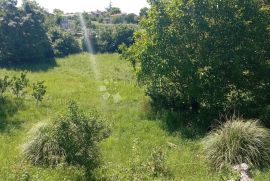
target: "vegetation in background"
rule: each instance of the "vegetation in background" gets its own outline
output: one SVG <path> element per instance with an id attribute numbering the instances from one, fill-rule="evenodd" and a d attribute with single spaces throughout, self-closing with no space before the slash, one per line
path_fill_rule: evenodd
<path id="1" fill-rule="evenodd" d="M 108 52 L 112 53 L 114 52 L 118 52 L 118 50 L 119 46 L 123 44 L 129 47 L 131 45 L 134 43 L 133 36 L 134 32 L 137 30 L 137 26 L 133 25 L 98 25 L 96 26 L 95 26 L 94 30 L 90 31 L 90 33 L 89 37 L 91 41 L 93 50 L 96 52 L 103 53 Z M 85 43 L 84 45 L 84 50 L 87 50 Z"/>
<path id="2" fill-rule="evenodd" d="M 1 0 L 0 3 L 0 38 L 0 58 L 1 64 L 28 63 L 35 63 L 54 57 L 52 48 L 46 33 L 47 33 L 44 24 L 46 13 L 33 1 L 23 1 L 23 5 L 19 8 L 16 6 L 17 2 L 16 0 Z"/>
<path id="3" fill-rule="evenodd" d="M 240 118 L 232 117 L 232 118 L 212 132 L 207 136 L 203 142 L 204 150 L 207 159 L 215 169 L 221 169 L 227 166 L 232 166 L 237 165 L 242 163 L 246 163 L 252 166 L 261 168 L 266 167 L 270 165 L 270 130 L 260 125 L 258 121 L 250 120 L 244 120 Z"/>
<path id="4" fill-rule="evenodd" d="M 147 87 L 147 92 L 156 106 L 180 112 L 184 112 L 199 116 L 193 121 L 208 127 L 214 119 L 218 118 L 219 114 L 238 112 L 248 118 L 261 118 L 269 105 L 270 95 L 270 80 L 269 51 L 270 43 L 269 38 L 270 8 L 268 3 L 260 0 L 234 1 L 227 0 L 223 1 L 216 0 L 198 1 L 200 0 L 180 1 L 176 0 L 172 1 L 168 0 L 155 1 L 153 0 L 147 18 L 141 22 L 142 29 L 135 36 L 135 44 L 124 51 L 123 56 L 132 62 L 138 73 L 138 80 Z M 264 123 L 269 125 L 269 120 L 265 119 Z"/>
<path id="5" fill-rule="evenodd" d="M 50 28 L 49 27 L 48 35 L 54 51 L 54 54 L 58 57 L 63 57 L 72 54 L 79 53 L 81 50 L 79 43 L 70 32 L 66 31 L 63 29 L 57 26 L 55 26 Z"/>

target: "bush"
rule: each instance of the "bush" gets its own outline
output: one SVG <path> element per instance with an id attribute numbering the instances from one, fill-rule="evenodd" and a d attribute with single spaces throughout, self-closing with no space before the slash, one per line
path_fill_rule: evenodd
<path id="1" fill-rule="evenodd" d="M 98 143 L 109 136 L 110 132 L 104 124 L 104 120 L 96 113 L 92 113 L 88 116 L 84 113 L 78 109 L 77 103 L 72 102 L 69 106 L 67 113 L 63 115 L 58 117 L 53 123 L 39 129 L 34 133 L 29 142 L 25 146 L 23 151 L 26 158 L 34 164 L 37 164 L 49 166 L 55 166 L 62 162 L 64 162 L 70 165 L 77 165 L 81 166 L 86 169 L 86 174 L 90 174 L 98 165 L 100 160 L 100 156 L 98 147 Z"/>
<path id="2" fill-rule="evenodd" d="M 124 44 L 129 47 L 129 46 L 133 44 L 133 35 L 137 27 L 136 25 L 99 25 L 95 27 L 95 29 L 91 32 L 90 33 L 89 38 L 90 38 L 92 46 L 94 52 L 98 52 L 102 53 L 107 52 L 114 53 L 112 52 L 117 52 L 120 45 Z M 87 50 L 87 48 L 84 43 L 84 50 Z"/>
<path id="3" fill-rule="evenodd" d="M 59 27 L 52 27 L 54 28 L 49 28 L 49 32 L 48 33 L 53 49 L 55 55 L 59 57 L 61 57 L 66 56 L 70 54 L 78 53 L 82 50 L 81 49 L 78 42 L 72 35 L 72 34 Z"/>
<path id="4" fill-rule="evenodd" d="M 4 78 L 0 78 L 0 99 L 3 99 L 4 97 L 4 93 L 6 92 L 10 85 L 9 77 L 8 76 L 4 76 Z"/>
<path id="5" fill-rule="evenodd" d="M 35 99 L 38 106 L 38 103 L 42 101 L 46 93 L 46 91 L 47 87 L 44 85 L 44 81 L 38 81 L 35 83 L 33 83 L 33 88 L 32 86 L 33 91 L 32 95 Z"/>
<path id="6" fill-rule="evenodd" d="M 13 86 L 11 88 L 13 93 L 18 99 L 21 95 L 22 97 L 25 93 L 24 91 L 27 87 L 29 82 L 29 78 L 28 80 L 26 72 L 22 72 L 20 76 L 21 77 L 16 77 L 14 76 L 11 83 L 12 85 Z"/>
<path id="7" fill-rule="evenodd" d="M 244 163 L 257 167 L 261 167 L 270 165 L 270 132 L 268 129 L 261 126 L 258 121 L 251 120 L 247 121 L 240 118 L 230 118 L 232 119 L 219 127 L 207 136 L 203 142 L 204 149 L 207 160 L 217 169 L 223 168 L 229 165 L 234 165 Z"/>

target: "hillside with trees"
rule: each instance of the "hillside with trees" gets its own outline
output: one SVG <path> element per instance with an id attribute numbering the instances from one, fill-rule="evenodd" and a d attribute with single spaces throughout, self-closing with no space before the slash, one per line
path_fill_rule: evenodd
<path id="1" fill-rule="evenodd" d="M 87 11 L 69 13 L 64 11 L 68 5 L 63 2 L 62 9 L 45 9 L 38 4 L 39 0 L 23 0 L 19 6 L 16 0 L 0 0 L 0 181 L 45 181 L 72 180 L 129 181 L 223 181 L 227 180 L 248 181 L 270 181 L 270 2 L 262 0 L 147 0 L 149 6 L 139 8 L 131 7 L 131 0 L 125 0 L 125 4 L 117 4 L 125 9 L 133 8 L 127 13 L 112 5 L 112 0 L 105 10 Z"/>

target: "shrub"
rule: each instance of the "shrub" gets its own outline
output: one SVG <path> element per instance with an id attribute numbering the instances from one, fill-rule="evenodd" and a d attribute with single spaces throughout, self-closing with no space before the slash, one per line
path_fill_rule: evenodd
<path id="1" fill-rule="evenodd" d="M 54 53 L 56 56 L 61 57 L 66 56 L 70 54 L 79 53 L 81 50 L 78 42 L 72 35 L 72 34 L 58 27 L 52 27 L 50 28 L 48 33 L 50 40 L 51 41 Z"/>
<path id="2" fill-rule="evenodd" d="M 4 76 L 4 78 L 0 78 L 0 99 L 3 99 L 4 95 L 4 94 L 7 90 L 10 84 L 9 77 L 8 76 Z"/>
<path id="3" fill-rule="evenodd" d="M 104 123 L 105 120 L 100 117 L 97 113 L 92 113 L 87 116 L 84 112 L 80 111 L 76 103 L 73 102 L 69 104 L 67 113 L 63 115 L 58 117 L 53 123 L 39 129 L 38 130 L 26 145 L 23 150 L 25 157 L 34 164 L 38 164 L 50 166 L 54 166 L 59 164 L 60 162 L 64 162 L 70 165 L 78 165 L 84 167 L 87 175 L 91 173 L 98 165 L 100 160 L 100 156 L 98 147 L 98 143 L 109 136 L 110 133 L 109 130 Z"/>
<path id="4" fill-rule="evenodd" d="M 94 52 L 98 52 L 102 53 L 107 52 L 114 53 L 112 52 L 117 52 L 120 45 L 124 44 L 128 47 L 133 44 L 133 35 L 138 26 L 135 25 L 97 25 L 94 30 L 90 32 L 89 38 L 90 38 L 92 46 Z M 83 49 L 87 51 L 87 47 L 84 43 L 83 45 L 84 45 Z"/>
<path id="5" fill-rule="evenodd" d="M 225 167 L 228 165 L 232 165 L 244 163 L 257 167 L 268 166 L 270 163 L 270 132 L 268 129 L 261 126 L 258 121 L 250 120 L 246 121 L 240 118 L 234 118 L 229 119 L 224 125 L 222 125 L 208 135 L 203 142 L 205 154 L 207 159 L 216 169 L 220 169 Z"/>
<path id="6" fill-rule="evenodd" d="M 44 96 L 46 93 L 46 86 L 44 85 L 44 81 L 38 81 L 38 82 L 33 84 L 33 91 L 32 95 L 35 99 L 37 104 L 43 100 Z"/>
<path id="7" fill-rule="evenodd" d="M 27 76 L 26 72 L 22 72 L 20 76 L 21 77 L 16 77 L 14 76 L 12 80 L 12 86 L 11 88 L 13 93 L 17 98 L 24 95 L 24 89 L 28 86 L 29 80 L 27 77 Z"/>

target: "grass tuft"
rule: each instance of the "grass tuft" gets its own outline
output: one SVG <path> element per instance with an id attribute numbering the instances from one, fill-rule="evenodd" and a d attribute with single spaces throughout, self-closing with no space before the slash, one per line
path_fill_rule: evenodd
<path id="1" fill-rule="evenodd" d="M 259 121 L 255 120 L 250 120 L 246 121 L 240 118 L 231 117 L 224 125 L 222 125 L 208 135 L 203 142 L 205 155 L 207 159 L 215 169 L 221 169 L 227 166 L 232 165 L 243 163 L 246 163 L 252 166 L 261 168 L 262 167 L 270 165 L 270 131 L 266 128 L 260 125 Z"/>

